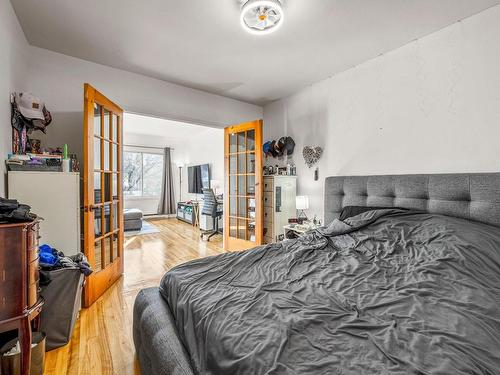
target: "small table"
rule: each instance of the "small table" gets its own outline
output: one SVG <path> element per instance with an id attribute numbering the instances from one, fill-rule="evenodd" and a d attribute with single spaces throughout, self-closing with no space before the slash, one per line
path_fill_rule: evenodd
<path id="1" fill-rule="evenodd" d="M 287 235 L 291 232 L 292 232 L 298 236 L 300 236 L 311 230 L 313 230 L 318 228 L 321 226 L 311 223 L 307 223 L 309 224 L 290 224 L 286 225 L 283 227 L 284 231 L 284 238 L 287 239 Z"/>

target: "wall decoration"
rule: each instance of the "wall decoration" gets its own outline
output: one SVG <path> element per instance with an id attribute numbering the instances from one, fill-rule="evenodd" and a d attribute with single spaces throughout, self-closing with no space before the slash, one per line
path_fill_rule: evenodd
<path id="1" fill-rule="evenodd" d="M 318 146 L 316 147 L 305 146 L 303 150 L 303 155 L 306 165 L 310 168 L 319 161 L 323 151 L 321 147 Z"/>

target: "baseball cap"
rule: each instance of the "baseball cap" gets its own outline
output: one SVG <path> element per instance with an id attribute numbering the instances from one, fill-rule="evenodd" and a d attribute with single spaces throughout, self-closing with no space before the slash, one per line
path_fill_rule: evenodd
<path id="1" fill-rule="evenodd" d="M 286 137 L 284 149 L 285 149 L 286 153 L 288 156 L 292 155 L 294 151 L 295 143 L 292 137 Z"/>
<path id="2" fill-rule="evenodd" d="M 263 144 L 263 151 L 266 156 L 270 156 L 271 154 L 270 148 L 271 144 L 271 141 L 268 141 Z"/>
<path id="3" fill-rule="evenodd" d="M 283 154 L 285 144 L 284 141 L 284 137 L 281 137 L 276 143 L 275 141 L 274 149 L 278 157 L 281 157 Z"/>
<path id="4" fill-rule="evenodd" d="M 277 141 L 273 140 L 270 145 L 269 148 L 270 154 L 271 152 L 272 157 L 277 157 L 278 155 L 276 148 L 276 142 Z"/>
<path id="5" fill-rule="evenodd" d="M 39 120 L 45 120 L 45 116 L 43 112 L 44 105 L 43 101 L 39 98 L 30 93 L 16 93 L 16 103 L 18 108 L 20 112 L 26 119 Z"/>

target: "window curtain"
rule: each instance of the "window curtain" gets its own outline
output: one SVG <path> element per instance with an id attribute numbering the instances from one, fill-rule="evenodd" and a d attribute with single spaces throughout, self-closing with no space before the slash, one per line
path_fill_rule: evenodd
<path id="1" fill-rule="evenodd" d="M 174 189 L 173 182 L 173 177 L 171 161 L 171 150 L 168 146 L 164 150 L 164 158 L 162 178 L 162 187 L 158 209 L 158 214 L 162 214 L 166 215 L 170 214 L 174 214 L 176 210 L 175 207 Z"/>

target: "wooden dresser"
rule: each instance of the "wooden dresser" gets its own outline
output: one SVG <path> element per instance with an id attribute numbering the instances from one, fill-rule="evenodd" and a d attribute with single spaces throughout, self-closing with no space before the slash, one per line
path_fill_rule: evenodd
<path id="1" fill-rule="evenodd" d="M 31 321 L 38 317 L 44 301 L 39 297 L 39 263 L 38 258 L 39 220 L 30 222 L 0 224 L 0 332 L 18 329 L 21 348 L 21 361 L 22 375 L 29 375 L 31 339 Z M 38 319 L 33 323 L 38 324 Z"/>

